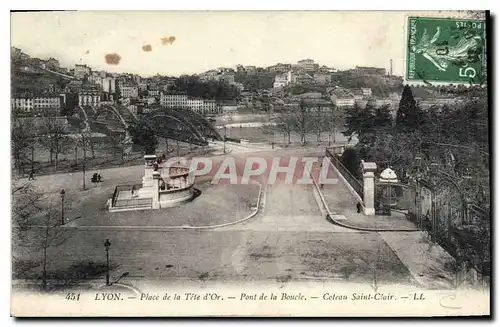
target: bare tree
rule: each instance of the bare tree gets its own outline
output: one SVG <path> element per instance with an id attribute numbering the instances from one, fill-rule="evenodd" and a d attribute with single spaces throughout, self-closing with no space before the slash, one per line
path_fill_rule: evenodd
<path id="1" fill-rule="evenodd" d="M 94 143 L 92 139 L 92 135 L 89 130 L 83 130 L 81 133 L 77 134 L 75 140 L 74 138 L 75 149 L 79 149 L 78 148 L 82 149 L 83 153 L 82 169 L 83 177 L 83 190 L 87 189 L 86 188 L 85 183 L 85 176 L 87 161 L 87 151 L 90 150 L 93 154 L 94 147 Z"/>
<path id="2" fill-rule="evenodd" d="M 25 232 L 29 230 L 34 223 L 34 216 L 43 209 L 43 195 L 42 191 L 35 187 L 29 182 L 22 183 L 19 181 L 13 181 L 11 189 L 12 205 L 12 236 L 13 246 L 23 243 L 26 237 Z"/>
<path id="3" fill-rule="evenodd" d="M 307 109 L 307 107 L 304 100 L 300 100 L 298 111 L 294 112 L 295 120 L 295 129 L 299 134 L 301 138 L 301 144 L 304 145 L 306 144 L 306 135 L 307 133 L 310 129 L 310 113 Z"/>
<path id="4" fill-rule="evenodd" d="M 324 131 L 325 127 L 325 122 L 324 118 L 322 114 L 321 105 L 320 107 L 319 105 L 315 107 L 315 111 L 314 112 L 313 117 L 311 117 L 311 121 L 312 129 L 315 131 L 317 140 L 317 144 L 319 145 L 321 141 L 321 133 Z"/>
<path id="5" fill-rule="evenodd" d="M 34 239 L 34 246 L 42 251 L 42 257 L 41 261 L 42 267 L 42 274 L 41 278 L 43 290 L 47 290 L 48 272 L 48 252 L 50 248 L 62 245 L 66 240 L 64 236 L 63 231 L 60 227 L 60 222 L 59 217 L 60 213 L 51 206 L 46 212 L 42 221 L 44 225 L 37 229 Z"/>
<path id="6" fill-rule="evenodd" d="M 50 152 L 50 162 L 55 165 L 55 169 L 57 170 L 59 155 L 65 152 L 70 144 L 70 141 L 66 134 L 63 126 L 55 121 L 53 117 L 47 117 L 43 123 L 43 134 L 40 139 L 40 143 Z"/>
<path id="7" fill-rule="evenodd" d="M 11 135 L 11 142 L 12 156 L 14 160 L 14 167 L 17 168 L 19 174 L 21 173 L 22 167 L 22 163 L 27 157 L 26 149 L 33 149 L 34 143 L 33 145 L 35 134 L 34 136 L 35 131 L 34 127 L 30 119 L 22 119 L 18 118 L 13 120 Z M 33 166 L 34 156 L 32 150 L 31 155 L 32 153 L 31 161 Z"/>
<path id="8" fill-rule="evenodd" d="M 292 143 L 291 142 L 291 134 L 294 129 L 295 124 L 295 120 L 293 116 L 289 113 L 284 112 L 277 116 L 277 124 L 281 132 L 283 132 L 288 138 L 288 144 Z"/>
<path id="9" fill-rule="evenodd" d="M 333 143 L 336 143 L 336 133 L 338 129 L 343 123 L 342 115 L 340 111 L 336 106 L 332 106 L 328 115 L 326 118 L 325 122 L 327 126 L 327 130 L 329 134 L 329 138 L 332 139 Z"/>

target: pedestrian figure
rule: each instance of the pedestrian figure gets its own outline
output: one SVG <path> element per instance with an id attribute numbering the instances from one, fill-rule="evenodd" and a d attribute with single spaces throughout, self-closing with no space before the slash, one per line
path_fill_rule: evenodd
<path id="1" fill-rule="evenodd" d="M 32 170 L 29 175 L 29 179 L 27 180 L 36 180 L 34 178 L 34 174 L 33 170 Z"/>
<path id="2" fill-rule="evenodd" d="M 132 197 L 134 197 L 135 193 L 135 186 L 133 186 L 131 192 Z"/>
<path id="3" fill-rule="evenodd" d="M 100 174 L 97 175 L 97 180 L 98 182 L 102 182 L 102 178 Z"/>
<path id="4" fill-rule="evenodd" d="M 361 212 L 362 206 L 360 202 L 358 202 L 357 205 L 357 213 L 360 213 Z"/>

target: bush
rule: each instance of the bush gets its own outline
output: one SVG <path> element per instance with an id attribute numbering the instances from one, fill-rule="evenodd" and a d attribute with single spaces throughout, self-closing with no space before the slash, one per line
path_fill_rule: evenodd
<path id="1" fill-rule="evenodd" d="M 340 160 L 343 166 L 355 177 L 360 179 L 361 178 L 360 167 L 361 161 L 359 156 L 356 150 L 352 148 L 349 148 L 344 151 Z"/>

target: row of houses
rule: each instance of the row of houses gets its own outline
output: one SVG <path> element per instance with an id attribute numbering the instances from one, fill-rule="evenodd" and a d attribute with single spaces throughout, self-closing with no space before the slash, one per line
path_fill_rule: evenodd
<path id="1" fill-rule="evenodd" d="M 60 110 L 63 104 L 64 96 L 59 94 L 48 94 L 50 93 L 42 94 L 25 93 L 23 94 L 19 94 L 11 98 L 11 106 L 12 110 L 19 112 L 25 112 L 29 113 L 41 111 L 48 109 Z"/>
<path id="2" fill-rule="evenodd" d="M 188 97 L 187 95 L 165 94 L 162 93 L 160 96 L 160 105 L 164 106 L 168 108 L 174 108 L 179 107 L 184 108 L 188 108 L 192 110 L 201 114 L 218 114 L 223 112 L 223 108 L 213 100 L 199 99 Z"/>

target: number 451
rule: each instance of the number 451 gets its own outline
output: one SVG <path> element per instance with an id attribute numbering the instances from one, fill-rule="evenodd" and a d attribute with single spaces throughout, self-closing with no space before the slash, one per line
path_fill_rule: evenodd
<path id="1" fill-rule="evenodd" d="M 80 293 L 67 293 L 66 297 L 64 298 L 67 300 L 75 301 L 79 301 L 80 297 Z"/>

